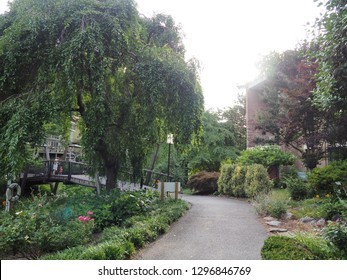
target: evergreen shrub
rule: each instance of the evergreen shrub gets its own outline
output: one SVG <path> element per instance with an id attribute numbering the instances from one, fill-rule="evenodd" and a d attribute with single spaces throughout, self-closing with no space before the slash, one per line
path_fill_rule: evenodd
<path id="1" fill-rule="evenodd" d="M 218 188 L 218 192 L 221 193 L 228 195 L 232 195 L 231 187 L 231 178 L 234 172 L 234 170 L 236 166 L 235 164 L 223 164 L 221 167 L 220 175 L 218 181 L 217 180 Z"/>
<path id="2" fill-rule="evenodd" d="M 262 259 L 267 260 L 313 260 L 318 258 L 308 249 L 308 247 L 296 239 L 294 238 L 283 236 L 271 236 L 265 240 L 264 244 L 261 250 Z"/>
<path id="3" fill-rule="evenodd" d="M 325 227 L 323 232 L 326 239 L 330 241 L 334 246 L 339 249 L 344 256 L 347 257 L 347 223 L 329 222 L 328 226 Z"/>
<path id="4" fill-rule="evenodd" d="M 339 161 L 333 162 L 328 165 L 324 167 L 318 168 L 313 169 L 308 176 L 308 183 L 311 188 L 316 192 L 316 194 L 322 195 L 331 194 L 337 195 L 341 197 L 347 197 L 347 160 Z"/>
<path id="5" fill-rule="evenodd" d="M 257 195 L 261 193 L 268 193 L 272 188 L 272 183 L 268 176 L 268 175 L 267 171 L 265 167 L 259 164 L 248 165 L 245 180 L 245 193 L 247 197 L 249 197 L 253 198 Z"/>
<path id="6" fill-rule="evenodd" d="M 286 186 L 289 192 L 292 199 L 295 200 L 303 200 L 309 198 L 312 194 L 312 192 L 307 184 L 302 180 L 298 178 L 292 177 L 287 177 L 283 179 L 284 186 L 285 185 Z"/>
<path id="7" fill-rule="evenodd" d="M 232 175 L 231 178 L 230 182 L 231 194 L 236 197 L 246 197 L 245 188 L 245 178 L 248 168 L 248 166 L 240 165 L 236 165 L 236 166 Z"/>

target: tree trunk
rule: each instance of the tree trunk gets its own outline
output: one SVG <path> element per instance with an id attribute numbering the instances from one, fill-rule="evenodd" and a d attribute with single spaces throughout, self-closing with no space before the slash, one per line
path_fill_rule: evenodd
<path id="1" fill-rule="evenodd" d="M 152 155 L 151 160 L 150 171 L 153 171 L 147 173 L 145 184 L 147 186 L 149 186 L 149 184 L 151 180 L 152 173 L 154 171 L 154 168 L 158 153 L 159 149 L 161 144 L 159 143 L 158 143 L 155 149 L 155 150 Z"/>
<path id="2" fill-rule="evenodd" d="M 59 184 L 59 182 L 55 182 L 54 184 L 52 183 L 50 183 L 50 186 L 51 194 L 56 195 Z"/>
<path id="3" fill-rule="evenodd" d="M 115 165 L 106 165 L 106 190 L 109 192 L 113 189 L 117 187 L 117 167 L 116 169 Z"/>
<path id="4" fill-rule="evenodd" d="M 273 166 L 269 166 L 267 170 L 268 172 L 269 178 L 272 180 L 279 180 L 279 166 L 277 165 L 271 165 Z"/>

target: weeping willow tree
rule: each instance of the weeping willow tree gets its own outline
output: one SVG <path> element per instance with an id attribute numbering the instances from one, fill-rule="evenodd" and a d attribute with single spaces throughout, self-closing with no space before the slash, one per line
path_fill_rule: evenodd
<path id="1" fill-rule="evenodd" d="M 0 139 L 1 173 L 18 172 L 29 159 L 28 146 L 42 142 L 44 138 L 44 126 L 53 120 L 70 118 L 71 114 L 77 114 L 80 118 L 82 130 L 82 141 L 84 148 L 86 161 L 94 167 L 94 171 L 104 169 L 107 177 L 107 190 L 114 188 L 120 171 L 129 161 L 135 174 L 139 174 L 148 151 L 169 132 L 174 134 L 177 145 L 190 143 L 192 137 L 200 128 L 200 119 L 203 109 L 202 91 L 199 82 L 197 62 L 193 61 L 186 61 L 181 32 L 169 15 L 156 15 L 151 18 L 140 17 L 135 4 L 132 0 L 15 0 L 11 3 L 9 12 L 0 16 Z"/>

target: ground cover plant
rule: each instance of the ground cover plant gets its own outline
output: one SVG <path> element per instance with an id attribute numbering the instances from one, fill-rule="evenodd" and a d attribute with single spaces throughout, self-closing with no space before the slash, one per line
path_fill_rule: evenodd
<path id="1" fill-rule="evenodd" d="M 171 200 L 160 201 L 158 192 L 141 191 L 133 192 L 116 190 L 110 193 L 105 193 L 98 195 L 85 188 L 71 187 L 63 190 L 55 196 L 43 195 L 20 200 L 10 212 L 0 211 L 0 218 L 1 223 L 0 230 L 0 255 L 2 259 L 10 258 L 14 256 L 21 258 L 32 259 L 46 258 L 55 259 L 128 259 L 134 252 L 135 248 L 139 248 L 147 242 L 152 241 L 160 234 L 166 231 L 169 224 L 180 217 L 188 208 L 187 202 Z M 110 239 L 108 233 L 112 228 L 120 233 Z"/>
<path id="2" fill-rule="evenodd" d="M 307 199 L 293 200 L 291 191 L 287 189 L 276 189 L 266 195 L 260 196 L 255 199 L 255 207 L 258 213 L 262 216 L 271 216 L 280 219 L 285 223 L 284 214 L 289 212 L 293 215 L 291 219 L 297 221 L 303 218 L 311 218 L 316 220 L 323 220 L 325 224 L 314 225 L 309 227 L 310 231 L 305 231 L 305 227 L 298 228 L 292 231 L 292 237 L 286 237 L 279 235 L 271 236 L 266 240 L 262 249 L 262 259 L 279 259 L 284 260 L 288 259 L 301 260 L 305 259 L 326 260 L 332 260 L 347 259 L 347 201 L 339 197 L 335 194 L 328 194 L 324 196 L 314 195 L 316 196 Z"/>

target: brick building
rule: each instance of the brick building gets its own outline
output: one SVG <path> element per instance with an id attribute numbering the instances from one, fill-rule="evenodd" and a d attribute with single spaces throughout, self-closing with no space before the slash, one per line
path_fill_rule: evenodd
<path id="1" fill-rule="evenodd" d="M 269 80 L 262 78 L 257 80 L 246 85 L 246 124 L 247 144 L 247 148 L 256 147 L 254 146 L 261 145 L 257 143 L 265 142 L 269 143 L 274 141 L 275 139 L 274 135 L 270 133 L 257 128 L 257 123 L 258 117 L 260 112 L 267 109 L 262 99 L 262 93 L 269 84 Z M 304 165 L 300 159 L 300 154 L 299 152 L 284 145 L 281 146 L 283 150 L 292 152 L 298 159 L 295 164 L 295 166 L 298 170 L 305 171 L 306 169 Z"/>

